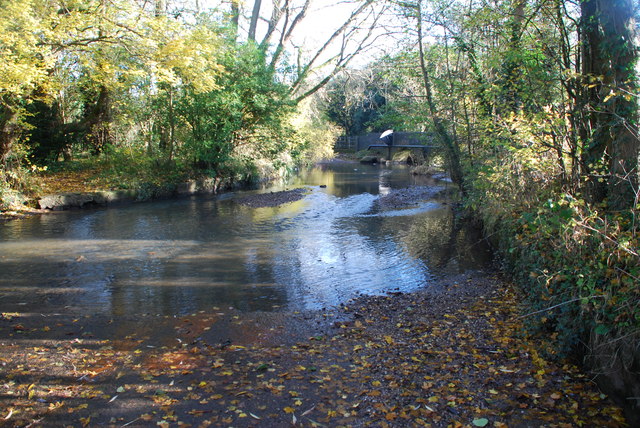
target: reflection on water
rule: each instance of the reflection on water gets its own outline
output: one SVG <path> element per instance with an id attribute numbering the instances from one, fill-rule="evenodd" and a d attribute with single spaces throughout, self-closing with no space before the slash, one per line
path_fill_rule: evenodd
<path id="1" fill-rule="evenodd" d="M 338 304 L 358 293 L 378 293 L 397 288 L 405 291 L 428 285 L 434 276 L 481 266 L 488 257 L 486 249 L 477 244 L 479 239 L 455 222 L 450 209 L 437 201 L 427 201 L 409 209 L 381 211 L 375 203 L 379 196 L 411 184 L 443 185 L 438 183 L 417 183 L 405 168 L 339 163 L 322 165 L 302 173 L 288 186 L 308 186 L 310 194 L 302 200 L 272 208 L 250 208 L 235 203 L 236 194 L 213 198 L 197 198 L 141 204 L 103 210 L 66 212 L 13 221 L 0 225 L 0 311 L 100 313 L 118 315 L 146 313 L 159 314 L 184 314 L 219 306 L 232 306 L 245 311 L 320 308 Z"/>

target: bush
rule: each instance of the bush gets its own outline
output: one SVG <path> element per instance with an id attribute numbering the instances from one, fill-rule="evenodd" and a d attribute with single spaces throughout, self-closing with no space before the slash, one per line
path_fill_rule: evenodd
<path id="1" fill-rule="evenodd" d="M 588 344 L 592 353 L 607 352 L 623 337 L 633 346 L 638 343 L 640 331 L 640 237 L 635 212 L 622 212 L 603 216 L 582 201 L 566 194 L 558 200 L 549 199 L 539 206 L 525 211 L 511 213 L 510 219 L 504 216 L 496 227 L 499 245 L 527 298 L 528 310 L 539 322 L 529 324 L 548 333 L 562 355 Z M 593 348 L 595 338 L 600 349 Z"/>

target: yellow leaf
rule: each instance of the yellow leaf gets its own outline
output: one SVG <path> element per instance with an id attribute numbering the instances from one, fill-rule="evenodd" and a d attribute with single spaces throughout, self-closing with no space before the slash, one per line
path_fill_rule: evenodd
<path id="1" fill-rule="evenodd" d="M 389 344 L 393 344 L 393 342 L 394 342 L 392 337 L 387 335 L 388 336 L 384 336 L 385 341 Z"/>
<path id="2" fill-rule="evenodd" d="M 291 407 L 288 407 L 288 406 L 284 408 L 284 412 L 288 414 L 290 414 L 294 413 L 295 410 Z"/>
<path id="3" fill-rule="evenodd" d="M 604 98 L 603 102 L 605 103 L 610 99 L 615 96 L 616 96 L 616 94 L 613 90 Z"/>

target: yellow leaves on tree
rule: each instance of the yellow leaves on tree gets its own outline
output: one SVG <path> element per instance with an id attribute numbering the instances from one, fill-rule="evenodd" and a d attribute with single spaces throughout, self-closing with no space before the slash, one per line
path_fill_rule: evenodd
<path id="1" fill-rule="evenodd" d="M 153 81 L 172 85 L 189 84 L 198 92 L 216 89 L 216 77 L 223 71 L 217 60 L 220 49 L 219 37 L 204 25 L 188 26 L 183 22 L 163 17 L 155 17 L 140 4 L 124 0 L 68 2 L 33 0 L 12 1 L 2 0 L 0 4 L 0 58 L 4 69 L 0 76 L 0 94 L 9 94 L 14 97 L 29 97 L 36 90 L 43 95 L 54 92 L 65 77 L 61 70 L 71 70 L 74 64 L 83 68 L 90 81 L 108 88 L 132 84 L 134 79 L 149 78 Z"/>
<path id="2" fill-rule="evenodd" d="M 38 7 L 42 6 L 41 2 L 27 0 L 21 1 L 1 0 L 0 5 L 0 60 L 2 64 L 2 73 L 0 73 L 0 94 L 10 94 L 20 97 L 25 96 L 42 83 L 47 75 L 47 71 L 54 61 L 50 51 L 39 45 L 42 29 L 38 17 Z"/>

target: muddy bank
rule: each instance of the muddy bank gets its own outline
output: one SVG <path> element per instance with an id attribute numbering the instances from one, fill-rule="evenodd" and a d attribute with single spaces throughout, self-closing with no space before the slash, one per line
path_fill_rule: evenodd
<path id="1" fill-rule="evenodd" d="M 300 188 L 296 189 L 276 192 L 271 192 L 249 195 L 236 199 L 237 203 L 254 208 L 267 207 L 272 207 L 296 201 L 302 199 L 310 190 L 306 188 Z"/>
<path id="2" fill-rule="evenodd" d="M 34 314 L 5 314 L 0 320 L 0 355 L 5 379 L 0 397 L 1 423 L 7 426 L 24 426 L 34 422 L 44 426 L 80 425 L 91 426 L 322 426 L 581 426 L 624 426 L 623 414 L 570 362 L 553 363 L 544 359 L 534 339 L 523 335 L 517 295 L 510 284 L 493 273 L 476 273 L 447 278 L 420 292 L 360 298 L 338 308 L 302 313 L 248 314 L 222 307 L 182 317 L 124 319 L 76 318 L 62 314 L 50 319 Z"/>
<path id="3" fill-rule="evenodd" d="M 412 186 L 399 189 L 393 189 L 387 194 L 379 198 L 376 202 L 381 209 L 392 209 L 403 208 L 416 205 L 421 202 L 433 199 L 439 196 L 446 197 L 447 188 L 444 186 Z"/>
<path id="4" fill-rule="evenodd" d="M 91 208 L 158 199 L 217 193 L 222 188 L 222 184 L 219 180 L 211 179 L 199 179 L 173 185 L 161 186 L 148 186 L 133 190 L 116 190 L 85 192 L 65 192 L 56 194 L 46 195 L 37 200 L 38 208 L 42 210 L 52 210 L 57 211 L 61 210 Z"/>

